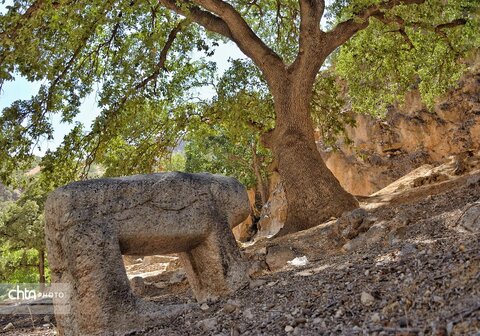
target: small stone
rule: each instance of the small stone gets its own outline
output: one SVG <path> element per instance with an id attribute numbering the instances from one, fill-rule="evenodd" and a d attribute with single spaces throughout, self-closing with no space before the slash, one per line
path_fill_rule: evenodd
<path id="1" fill-rule="evenodd" d="M 298 326 L 294 328 L 293 335 L 302 335 L 303 333 L 303 331 L 301 327 L 299 326 Z"/>
<path id="2" fill-rule="evenodd" d="M 371 317 L 371 321 L 376 323 L 379 322 L 380 322 L 381 318 L 380 320 L 380 315 L 377 311 L 376 313 L 373 313 Z"/>
<path id="3" fill-rule="evenodd" d="M 413 244 L 405 244 L 402 248 L 400 252 L 400 255 L 403 256 L 408 256 L 416 253 L 417 251 L 417 249 L 415 245 Z"/>
<path id="4" fill-rule="evenodd" d="M 295 325 L 304 324 L 306 323 L 306 318 L 302 317 L 297 317 L 299 318 L 295 318 L 294 323 L 295 321 Z"/>
<path id="5" fill-rule="evenodd" d="M 343 309 L 341 308 L 339 308 L 336 312 L 335 314 L 335 318 L 340 318 L 344 313 Z"/>
<path id="6" fill-rule="evenodd" d="M 467 232 L 473 233 L 480 232 L 480 201 L 477 201 L 469 206 L 462 215 L 458 221 L 457 225 Z"/>
<path id="7" fill-rule="evenodd" d="M 267 254 L 265 260 L 268 266 L 271 271 L 275 271 L 280 269 L 287 265 L 287 262 L 295 258 L 295 254 L 290 248 L 281 246 L 272 246 L 267 249 Z"/>
<path id="8" fill-rule="evenodd" d="M 145 293 L 146 287 L 145 282 L 143 278 L 139 276 L 135 276 L 130 280 L 130 284 L 132 291 L 135 295 L 141 296 Z"/>
<path id="9" fill-rule="evenodd" d="M 243 316 L 248 319 L 253 319 L 254 317 L 254 313 L 253 315 L 252 310 L 253 309 L 249 308 L 245 310 L 244 309 Z"/>
<path id="10" fill-rule="evenodd" d="M 169 280 L 170 285 L 171 284 L 175 284 L 180 283 L 186 279 L 186 273 L 182 270 L 176 270 L 171 276 Z"/>
<path id="11" fill-rule="evenodd" d="M 230 334 L 230 336 L 240 336 L 241 334 L 239 328 L 237 326 L 233 326 L 231 329 Z"/>
<path id="12" fill-rule="evenodd" d="M 210 318 L 198 322 L 197 325 L 200 328 L 204 331 L 207 332 L 212 331 L 216 328 L 217 324 L 217 322 L 216 318 Z"/>
<path id="13" fill-rule="evenodd" d="M 203 303 L 200 307 L 201 310 L 205 311 L 209 309 L 210 308 L 208 304 L 207 303 Z"/>
<path id="14" fill-rule="evenodd" d="M 267 282 L 266 280 L 260 279 L 257 279 L 250 281 L 249 287 L 252 289 L 255 288 L 260 287 L 266 284 Z"/>
<path id="15" fill-rule="evenodd" d="M 8 323 L 3 329 L 3 331 L 8 331 L 13 329 L 16 327 L 12 324 L 14 323 Z"/>
<path id="16" fill-rule="evenodd" d="M 400 307 L 400 303 L 397 301 L 394 302 L 386 306 L 382 309 L 382 313 L 385 315 L 388 315 L 393 313 L 397 311 Z"/>
<path id="17" fill-rule="evenodd" d="M 295 328 L 289 325 L 287 325 L 284 330 L 286 331 L 284 332 L 292 332 L 294 329 Z"/>
<path id="18" fill-rule="evenodd" d="M 224 305 L 223 310 L 225 312 L 228 314 L 233 313 L 238 307 L 236 305 L 227 303 L 227 304 Z"/>
<path id="19" fill-rule="evenodd" d="M 317 317 L 318 318 L 316 318 L 311 322 L 314 324 L 320 324 L 323 320 L 322 319 Z"/>
<path id="20" fill-rule="evenodd" d="M 454 326 L 453 321 L 449 321 L 451 322 L 448 322 L 447 327 L 447 334 L 450 335 L 452 334 L 453 328 Z"/>
<path id="21" fill-rule="evenodd" d="M 364 305 L 368 306 L 372 305 L 375 301 L 374 297 L 370 294 L 364 291 L 361 294 L 361 301 Z"/>
<path id="22" fill-rule="evenodd" d="M 259 249 L 255 252 L 258 254 L 262 255 L 266 255 L 267 253 L 267 248 L 265 247 L 263 247 Z"/>
<path id="23" fill-rule="evenodd" d="M 275 307 L 275 304 L 273 303 L 269 304 L 266 306 L 267 311 L 268 310 L 270 310 Z"/>
<path id="24" fill-rule="evenodd" d="M 49 315 L 45 315 L 43 319 L 44 322 L 46 323 L 50 323 L 51 321 L 51 319 Z"/>
<path id="25" fill-rule="evenodd" d="M 367 271 L 366 269 L 364 273 L 366 277 L 367 276 L 370 274 L 370 270 L 367 269 Z"/>

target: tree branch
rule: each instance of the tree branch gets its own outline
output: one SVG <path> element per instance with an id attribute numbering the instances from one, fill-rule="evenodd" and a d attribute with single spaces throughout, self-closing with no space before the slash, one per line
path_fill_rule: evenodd
<path id="1" fill-rule="evenodd" d="M 299 0 L 300 10 L 300 16 L 299 49 L 298 54 L 294 62 L 289 68 L 290 71 L 294 71 L 298 69 L 303 69 L 302 73 L 297 74 L 302 78 L 311 81 L 317 73 L 324 61 L 324 58 L 328 55 L 319 55 L 320 44 L 319 43 L 325 33 L 320 30 L 320 21 L 323 15 L 325 7 L 325 0 Z"/>
<path id="2" fill-rule="evenodd" d="M 188 18 L 194 22 L 202 26 L 208 30 L 219 34 L 232 40 L 232 35 L 229 28 L 225 22 L 219 17 L 209 12 L 203 10 L 198 7 L 191 4 L 187 6 L 179 6 L 175 0 L 159 0 L 159 4 L 160 3 L 165 7 L 179 14 Z"/>
<path id="3" fill-rule="evenodd" d="M 326 37 L 327 45 L 331 52 L 344 43 L 359 31 L 366 28 L 369 24 L 369 18 L 383 16 L 383 12 L 400 5 L 422 4 L 427 0 L 389 0 L 377 5 L 371 6 L 366 8 L 357 14 L 352 18 L 346 21 L 340 23 L 332 30 L 326 33 Z"/>
<path id="4" fill-rule="evenodd" d="M 267 80 L 273 84 L 273 79 L 278 72 L 283 70 L 285 66 L 281 58 L 259 38 L 246 22 L 241 15 L 233 6 L 222 0 L 192 0 L 197 4 L 222 19 L 228 27 L 231 33 L 230 39 L 235 42 L 238 46 L 263 72 Z"/>
<path id="5" fill-rule="evenodd" d="M 12 41 L 16 39 L 19 30 L 22 26 L 26 20 L 29 20 L 40 12 L 45 7 L 46 1 L 44 0 L 38 0 L 34 2 L 26 9 L 25 13 L 21 15 L 21 19 L 11 28 L 4 31 L 0 32 L 0 39 L 7 37 L 11 39 Z M 60 3 L 55 2 L 53 7 L 58 7 Z"/>
<path id="6" fill-rule="evenodd" d="M 405 30 L 406 25 L 407 26 L 424 29 L 433 32 L 443 38 L 452 50 L 456 52 L 447 35 L 443 30 L 453 28 L 467 24 L 467 20 L 462 18 L 454 20 L 450 22 L 433 26 L 426 24 L 422 22 L 405 22 L 405 20 L 400 17 L 396 16 L 387 17 L 382 13 L 380 13 L 373 16 L 385 24 L 396 23 L 400 27 L 396 30 L 391 32 L 399 32 L 404 38 L 410 48 L 414 48 L 413 44 Z"/>
<path id="7" fill-rule="evenodd" d="M 325 5 L 324 0 L 299 0 L 301 21 L 300 24 L 300 51 L 310 39 L 317 37 L 320 32 L 320 21 L 324 11 Z"/>

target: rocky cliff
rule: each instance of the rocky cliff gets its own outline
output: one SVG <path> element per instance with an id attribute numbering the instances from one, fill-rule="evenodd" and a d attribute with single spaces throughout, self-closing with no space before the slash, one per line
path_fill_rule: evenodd
<path id="1" fill-rule="evenodd" d="M 426 164 L 438 165 L 453 159 L 457 161 L 459 175 L 464 168 L 462 163 L 466 156 L 471 156 L 480 150 L 480 66 L 477 66 L 472 72 L 461 80 L 457 88 L 443 98 L 430 110 L 421 102 L 419 93 L 415 91 L 408 94 L 402 107 L 393 106 L 384 118 L 378 119 L 364 115 L 357 115 L 356 120 L 357 127 L 346 130 L 353 143 L 349 146 L 339 143 L 339 151 L 324 151 L 319 138 L 318 143 L 327 165 L 346 190 L 356 195 L 369 195 L 381 189 L 419 166 Z"/>

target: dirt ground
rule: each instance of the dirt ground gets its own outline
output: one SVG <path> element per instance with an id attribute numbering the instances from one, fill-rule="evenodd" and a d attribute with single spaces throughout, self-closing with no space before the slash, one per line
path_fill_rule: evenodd
<path id="1" fill-rule="evenodd" d="M 362 207 L 367 210 L 372 225 L 385 228 L 370 241 L 361 235 L 350 241 L 332 239 L 334 222 L 289 236 L 263 241 L 243 249 L 251 263 L 259 265 L 249 286 L 222 300 L 201 305 L 196 304 L 186 281 L 148 292 L 148 299 L 165 305 L 187 303 L 185 312 L 172 319 L 160 321 L 155 327 L 145 328 L 138 326 L 138 331 L 129 335 L 359 335 L 480 335 L 480 233 L 459 229 L 458 222 L 463 213 L 480 199 L 480 174 L 467 176 L 404 190 L 387 195 L 383 194 L 362 199 Z M 55 335 L 54 316 L 22 316 L 0 315 L 0 335 L 7 324 L 11 323 L 15 326 L 2 334 L 9 335 Z M 264 265 L 271 247 L 290 249 L 296 256 L 308 258 L 306 265 L 297 267 L 289 265 L 273 271 Z"/>

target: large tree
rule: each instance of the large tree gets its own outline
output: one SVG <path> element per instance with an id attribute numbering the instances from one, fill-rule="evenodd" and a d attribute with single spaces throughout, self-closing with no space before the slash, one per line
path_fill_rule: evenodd
<path id="1" fill-rule="evenodd" d="M 388 32 L 401 35 L 405 44 L 412 44 L 409 34 L 420 32 L 432 33 L 451 45 L 448 30 L 478 29 L 478 0 L 334 0 L 330 10 L 332 16 L 328 31 L 321 29 L 320 22 L 325 12 L 325 0 L 236 0 L 232 1 L 212 0 L 141 0 L 93 1 L 71 0 L 38 0 L 33 1 L 17 1 L 0 20 L 0 80 L 10 80 L 15 70 L 31 80 L 47 80 L 37 96 L 28 101 L 17 102 L 3 113 L 2 121 L 3 168 L 8 170 L 11 156 L 28 156 L 27 148 L 43 135 L 52 133 L 47 117 L 50 112 L 62 112 L 65 121 L 71 121 L 77 112 L 82 97 L 91 92 L 94 85 L 101 86 L 100 103 L 102 113 L 80 147 L 72 144 L 79 133 L 74 133 L 63 148 L 89 152 L 87 163 L 92 161 L 104 141 L 114 138 L 112 134 L 121 121 L 124 114 L 140 113 L 147 99 L 149 108 L 157 103 L 165 115 L 178 120 L 176 112 L 182 105 L 180 92 L 201 84 L 206 78 L 193 73 L 208 73 L 208 63 L 194 60 L 187 55 L 194 47 L 209 53 L 208 39 L 232 40 L 259 69 L 267 83 L 274 105 L 276 126 L 264 136 L 263 143 L 272 150 L 278 171 L 284 180 L 289 210 L 284 233 L 308 228 L 358 206 L 356 199 L 344 190 L 322 161 L 313 136 L 313 123 L 310 111 L 313 88 L 318 72 L 329 56 L 359 32 L 373 24 L 388 27 Z M 152 147 L 159 142 L 152 138 Z"/>

